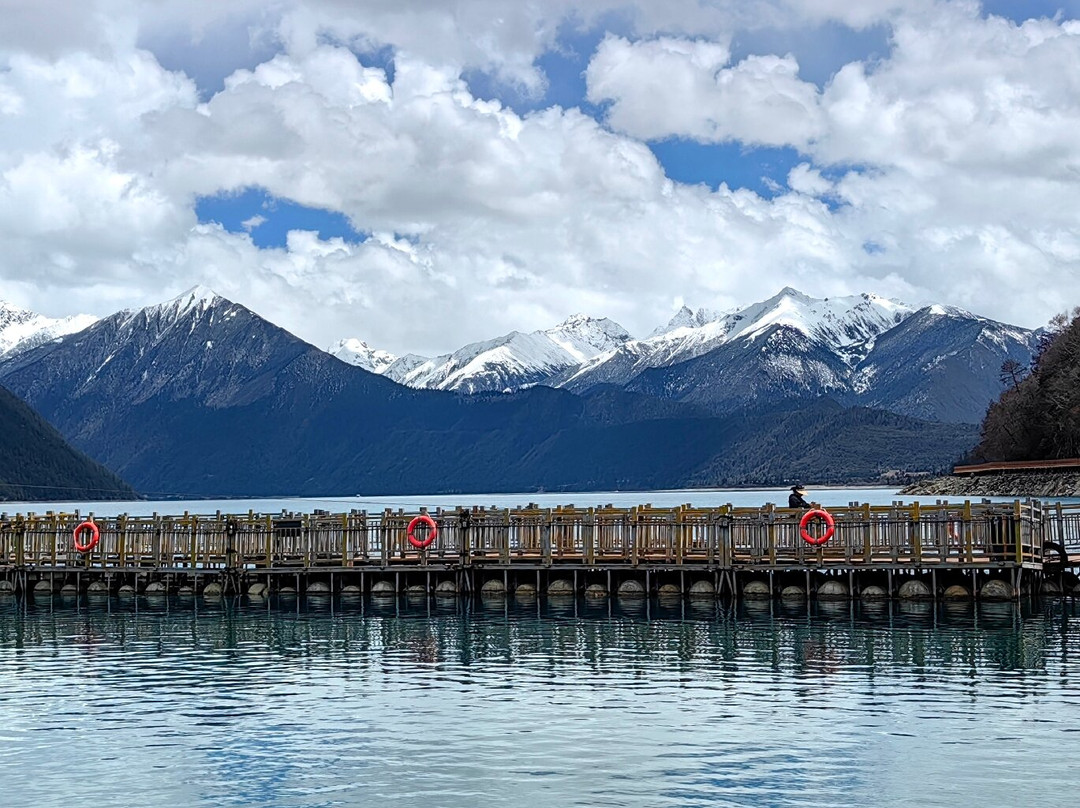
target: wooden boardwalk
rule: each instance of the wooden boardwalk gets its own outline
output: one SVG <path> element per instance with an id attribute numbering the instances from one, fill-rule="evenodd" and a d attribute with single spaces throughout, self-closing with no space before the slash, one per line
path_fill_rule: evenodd
<path id="1" fill-rule="evenodd" d="M 238 591 L 253 581 L 264 581 L 271 590 L 291 584 L 302 591 L 317 580 L 335 592 L 352 585 L 367 593 L 378 581 L 391 582 L 396 591 L 448 581 L 463 592 L 476 591 L 487 581 L 502 579 L 509 591 L 524 581 L 540 591 L 555 578 L 570 579 L 575 592 L 592 583 L 613 591 L 627 579 L 643 579 L 646 591 L 653 592 L 664 582 L 685 592 L 693 581 L 712 581 L 716 591 L 737 594 L 747 579 L 767 580 L 771 591 L 793 581 L 812 594 L 828 576 L 846 581 L 851 591 L 873 579 L 893 593 L 901 580 L 922 576 L 936 595 L 951 581 L 978 590 L 980 577 L 998 576 L 1018 588 L 1026 569 L 1028 585 L 1044 578 L 1044 567 L 1057 574 L 1080 561 L 1080 507 L 1017 501 L 1008 504 L 962 503 L 871 505 L 854 503 L 829 510 L 836 522 L 835 534 L 824 545 L 812 546 L 801 537 L 799 521 L 804 511 L 768 506 L 757 508 L 714 507 L 550 508 L 467 508 L 429 511 L 438 531 L 430 546 L 419 550 L 408 539 L 408 526 L 417 514 L 402 511 L 326 513 L 100 516 L 60 513 L 0 515 L 0 579 L 23 591 L 45 580 L 82 591 L 94 580 L 107 580 L 112 589 L 126 581 L 138 587 L 158 580 L 168 591 L 221 578 Z M 90 552 L 76 550 L 72 531 L 87 517 L 99 527 L 100 540 Z M 426 539 L 428 529 L 420 524 L 413 538 Z"/>

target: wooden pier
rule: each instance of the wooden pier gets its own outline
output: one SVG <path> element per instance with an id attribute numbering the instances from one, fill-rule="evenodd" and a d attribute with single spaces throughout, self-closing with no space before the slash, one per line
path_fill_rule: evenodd
<path id="1" fill-rule="evenodd" d="M 1080 566 L 1080 507 L 1016 500 L 1010 503 L 858 504 L 830 508 L 836 532 L 825 545 L 811 546 L 800 534 L 801 510 L 773 507 L 573 507 L 465 508 L 425 511 L 438 527 L 429 547 L 417 549 L 408 539 L 408 526 L 417 514 L 401 511 L 328 513 L 102 516 L 73 513 L 0 514 L 0 591 L 30 593 L 138 592 L 195 593 L 216 582 L 226 594 L 258 591 L 340 594 L 381 592 L 474 593 L 540 592 L 653 594 L 657 592 L 742 597 L 752 594 L 814 597 L 826 591 L 856 597 L 871 590 L 886 597 L 898 596 L 907 581 L 922 582 L 907 591 L 935 599 L 958 587 L 978 596 L 990 579 L 1006 584 L 1010 596 L 1073 588 L 1072 566 Z M 76 550 L 72 531 L 87 518 L 100 530 L 100 540 L 89 553 Z M 419 525 L 413 538 L 426 539 L 426 527 Z"/>

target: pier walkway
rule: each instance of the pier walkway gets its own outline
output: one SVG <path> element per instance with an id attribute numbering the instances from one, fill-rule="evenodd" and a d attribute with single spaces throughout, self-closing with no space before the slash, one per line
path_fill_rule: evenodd
<path id="1" fill-rule="evenodd" d="M 978 591 L 983 580 L 998 577 L 1020 592 L 1080 564 L 1080 507 L 1018 500 L 1010 503 L 858 504 L 828 509 L 835 520 L 835 534 L 818 547 L 803 540 L 800 531 L 801 510 L 773 507 L 650 507 L 464 508 L 426 511 L 438 528 L 429 547 L 417 549 L 408 539 L 408 526 L 417 514 L 402 511 L 314 513 L 107 516 L 74 513 L 0 514 L 0 578 L 11 589 L 32 589 L 44 580 L 81 591 L 95 579 L 142 588 L 157 580 L 167 592 L 221 578 L 237 588 L 262 580 L 271 591 L 287 586 L 303 591 L 316 580 L 336 593 L 348 585 L 368 593 L 377 582 L 390 582 L 398 592 L 410 586 L 478 591 L 488 580 L 503 581 L 508 592 L 524 582 L 542 591 L 554 579 L 572 580 L 573 592 L 594 584 L 614 592 L 623 581 L 642 579 L 647 593 L 664 584 L 684 592 L 696 581 L 712 582 L 715 592 L 738 594 L 747 580 L 768 581 L 769 593 L 793 582 L 812 595 L 828 577 L 843 581 L 853 594 L 871 580 L 893 595 L 903 579 L 923 578 L 934 597 L 952 582 Z M 90 552 L 79 552 L 74 545 L 73 529 L 90 518 L 100 530 L 100 540 Z M 414 539 L 427 539 L 427 529 L 422 523 L 414 529 Z"/>

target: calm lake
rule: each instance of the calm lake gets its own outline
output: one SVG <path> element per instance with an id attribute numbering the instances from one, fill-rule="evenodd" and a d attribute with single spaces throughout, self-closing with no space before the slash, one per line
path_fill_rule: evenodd
<path id="1" fill-rule="evenodd" d="M 876 806 L 1069 805 L 1080 782 L 1068 753 L 1080 729 L 1080 616 L 1071 601 L 1024 605 L 834 604 L 726 604 L 682 601 L 428 600 L 217 601 L 132 599 L 20 601 L 0 598 L 0 771 L 4 806 L 463 806 Z"/>
<path id="2" fill-rule="evenodd" d="M 280 498 L 211 500 L 147 500 L 116 502 L 0 502 L 0 512 L 13 513 L 78 512 L 107 516 L 125 513 L 129 515 L 180 514 L 186 511 L 197 514 L 261 512 L 277 513 L 283 510 L 305 513 L 318 509 L 344 513 L 354 509 L 376 512 L 389 508 L 416 512 L 421 508 L 454 508 L 458 506 L 485 506 L 512 507 L 534 503 L 544 507 L 572 504 L 581 507 L 612 505 L 620 507 L 649 504 L 659 507 L 670 507 L 688 503 L 702 507 L 730 504 L 741 507 L 755 507 L 769 503 L 786 506 L 789 489 L 708 489 L 703 488 L 666 491 L 480 494 L 385 496 L 371 497 Z M 901 496 L 896 488 L 817 488 L 810 486 L 806 498 L 827 507 L 847 504 L 854 501 L 878 505 L 889 504 L 895 501 L 932 503 L 941 498 Z"/>

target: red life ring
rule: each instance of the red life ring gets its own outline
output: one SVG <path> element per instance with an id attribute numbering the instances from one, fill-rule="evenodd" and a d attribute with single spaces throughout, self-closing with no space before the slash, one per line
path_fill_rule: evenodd
<path id="1" fill-rule="evenodd" d="M 424 549 L 431 545 L 437 536 L 438 532 L 437 526 L 434 520 L 426 514 L 422 514 L 413 518 L 410 522 L 407 529 L 408 535 L 407 537 L 410 544 L 417 549 Z M 430 531 L 428 537 L 422 540 L 416 538 L 413 531 L 418 523 L 424 523 L 429 527 Z"/>
<path id="2" fill-rule="evenodd" d="M 87 520 L 78 525 L 74 530 L 73 535 L 74 546 L 76 550 L 83 553 L 91 551 L 99 543 L 100 533 L 98 526 L 94 522 Z M 85 530 L 91 530 L 91 536 L 88 542 L 84 544 L 80 543 L 80 534 Z"/>
<path id="3" fill-rule="evenodd" d="M 800 529 L 802 538 L 808 543 L 812 545 L 821 545 L 828 541 L 833 535 L 835 531 L 835 522 L 833 517 L 824 509 L 813 509 L 806 512 L 800 520 Z M 807 527 L 810 521 L 815 518 L 821 518 L 826 523 L 827 529 L 820 537 L 814 537 L 808 532 Z"/>

